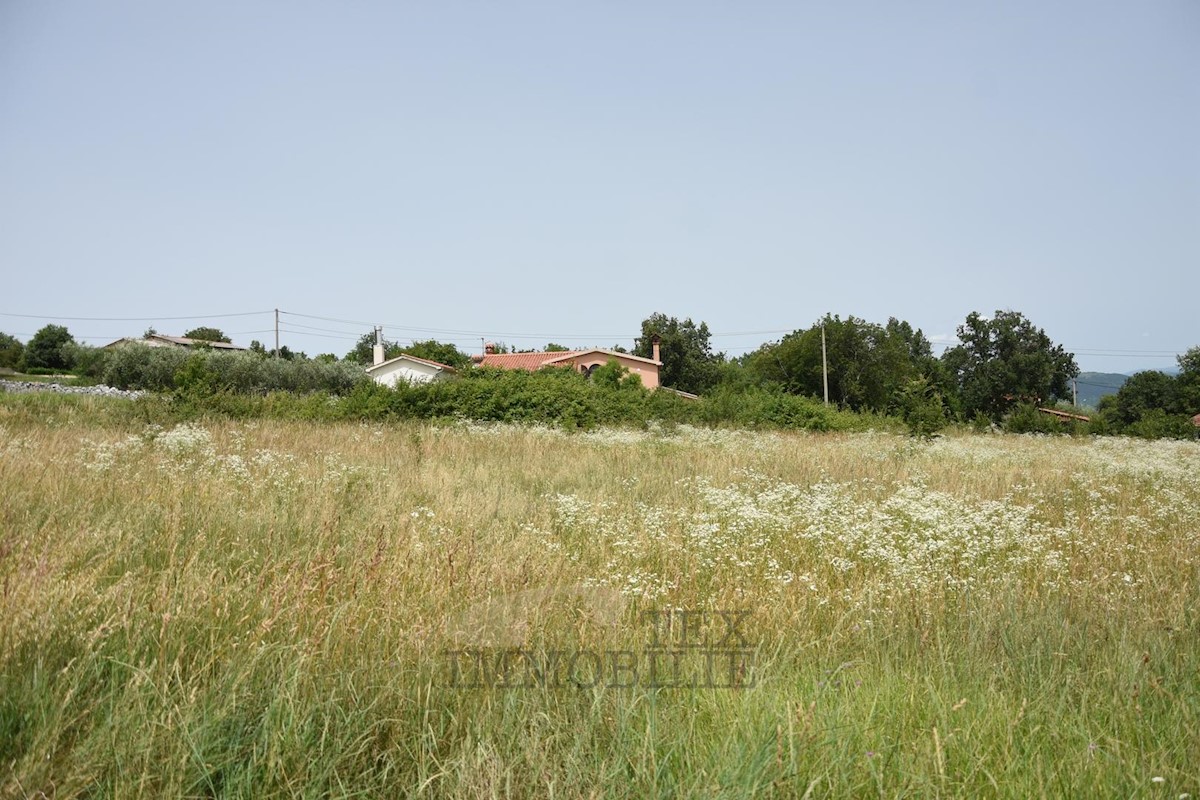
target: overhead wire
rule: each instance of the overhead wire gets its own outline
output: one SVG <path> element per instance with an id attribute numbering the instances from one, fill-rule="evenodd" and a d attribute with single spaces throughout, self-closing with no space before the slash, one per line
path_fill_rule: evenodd
<path id="1" fill-rule="evenodd" d="M 450 341 L 472 345 L 477 338 L 534 339 L 586 339 L 597 340 L 626 338 L 629 333 L 580 333 L 495 331 L 426 327 L 335 317 L 283 310 L 269 309 L 265 310 L 210 314 L 131 317 L 102 317 L 31 314 L 12 312 L 0 312 L 0 317 L 65 321 L 150 322 L 223 319 L 277 314 L 284 316 L 373 329 L 378 324 L 391 330 L 426 336 L 451 337 Z M 1176 358 L 1183 350 L 1100 348 L 1063 348 L 1077 356 L 1112 358 Z M 321 327 L 290 319 L 278 329 L 280 333 L 352 340 L 359 340 L 364 334 L 349 330 Z M 710 332 L 710 338 L 727 338 L 791 333 L 801 329 L 763 329 L 731 332 Z M 234 332 L 229 335 L 244 335 L 274 333 L 274 328 Z M 930 342 L 931 346 L 943 351 L 960 345 L 956 342 Z M 103 339 L 109 336 L 76 334 L 77 339 Z M 28 333 L 16 333 L 17 336 L 33 336 Z"/>
<path id="2" fill-rule="evenodd" d="M 57 315 L 43 315 L 0 312 L 0 316 L 34 319 L 71 321 L 130 321 L 145 322 L 227 318 L 249 316 L 273 314 L 273 310 L 265 311 L 239 312 L 224 314 L 214 314 L 179 316 L 136 317 L 81 317 Z"/>

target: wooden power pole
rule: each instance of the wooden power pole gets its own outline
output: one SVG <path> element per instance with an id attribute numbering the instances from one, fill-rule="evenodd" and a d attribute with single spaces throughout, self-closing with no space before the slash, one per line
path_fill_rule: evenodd
<path id="1" fill-rule="evenodd" d="M 821 329 L 822 341 L 822 358 L 823 378 L 824 400 L 825 405 L 828 406 L 829 402 L 828 375 L 825 328 L 825 327 L 822 323 Z"/>

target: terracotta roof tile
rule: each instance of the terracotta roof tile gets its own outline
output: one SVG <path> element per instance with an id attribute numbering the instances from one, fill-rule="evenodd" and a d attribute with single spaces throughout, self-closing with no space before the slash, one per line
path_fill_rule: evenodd
<path id="1" fill-rule="evenodd" d="M 559 365 L 563 362 L 582 355 L 601 353 L 632 360 L 662 366 L 660 362 L 629 354 L 618 353 L 600 348 L 590 348 L 581 350 L 498 354 L 486 354 L 477 362 L 481 365 L 509 369 L 522 369 L 534 371 L 548 365 Z"/>
<path id="2" fill-rule="evenodd" d="M 516 353 L 500 354 L 485 354 L 480 364 L 482 366 L 509 369 L 521 369 L 536 371 L 550 361 L 565 357 L 569 357 L 585 351 L 556 351 L 554 352 Z"/>

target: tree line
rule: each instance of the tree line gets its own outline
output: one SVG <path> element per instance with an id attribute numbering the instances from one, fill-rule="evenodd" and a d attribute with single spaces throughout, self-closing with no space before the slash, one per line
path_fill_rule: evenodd
<path id="1" fill-rule="evenodd" d="M 903 417 L 913 432 L 927 435 L 952 422 L 998 423 L 1007 419 L 1028 429 L 1054 429 L 1058 422 L 1030 412 L 1036 407 L 1070 401 L 1072 380 L 1080 373 L 1074 357 L 1020 312 L 999 309 L 989 316 L 972 311 L 957 329 L 958 343 L 938 354 L 922 330 L 894 317 L 882 323 L 831 314 L 734 359 L 713 349 L 708 324 L 655 312 L 643 320 L 631 354 L 651 358 L 655 338 L 659 339 L 661 385 L 701 396 L 719 391 L 727 398 L 749 390 L 821 400 L 826 396 L 838 410 Z M 1200 347 L 1180 357 L 1180 376 L 1148 371 L 1133 376 L 1116 395 L 1103 398 L 1092 426 L 1098 432 L 1130 432 L 1142 435 L 1190 435 L 1190 414 L 1200 412 Z M 31 371 L 79 370 L 99 379 L 105 371 L 97 366 L 108 357 L 76 343 L 64 326 L 46 325 L 24 346 L 13 337 L 0 334 L 0 365 Z M 451 344 L 432 339 L 404 345 L 384 339 L 385 358 L 407 354 L 447 364 L 465 373 L 472 369 L 472 358 Z M 366 366 L 372 364 L 375 333 L 364 334 L 342 358 L 327 353 L 314 358 L 282 348 L 275 354 L 256 341 L 251 344 L 251 356 L 277 355 L 288 361 Z M 186 332 L 187 338 L 227 342 L 231 339 L 217 328 L 201 327 Z M 346 389 L 345 374 L 338 372 L 338 391 Z M 285 384 L 311 386 L 313 377 Z M 564 346 L 548 342 L 545 351 L 562 350 Z"/>

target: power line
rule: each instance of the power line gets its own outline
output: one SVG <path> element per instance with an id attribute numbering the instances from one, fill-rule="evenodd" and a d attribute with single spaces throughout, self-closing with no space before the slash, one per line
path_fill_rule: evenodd
<path id="1" fill-rule="evenodd" d="M 1174 355 L 1178 351 L 1164 350 L 1153 350 L 1145 349 L 1125 350 L 1114 348 L 1081 348 L 1075 352 L 1085 352 L 1091 350 L 1118 353 L 1126 353 L 1139 355 L 1150 354 L 1170 354 Z"/>
<path id="2" fill-rule="evenodd" d="M 359 334 L 354 331 L 339 329 L 333 329 L 315 326 L 306 325 L 296 322 L 288 321 L 286 324 L 296 328 L 300 328 L 308 330 L 317 331 L 340 334 L 353 335 L 360 338 L 362 334 Z"/>
<path id="3" fill-rule="evenodd" d="M 1144 353 L 1114 352 L 1089 352 L 1073 351 L 1073 354 L 1083 356 L 1088 358 L 1099 357 L 1138 358 L 1176 358 L 1182 351 L 1169 354 Z"/>
<path id="4" fill-rule="evenodd" d="M 421 333 L 445 334 L 463 336 L 490 336 L 514 338 L 549 339 L 561 338 L 570 339 L 602 339 L 627 337 L 630 332 L 616 333 L 594 333 L 530 332 L 492 331 L 461 329 L 447 329 L 411 326 L 387 322 L 377 323 L 361 320 L 328 317 L 281 310 L 280 313 L 291 316 L 344 324 L 368 326 L 381 325 L 386 328 Z M 717 338 L 752 335 L 763 335 L 781 333 L 791 333 L 792 329 L 776 329 L 774 330 L 742 331 L 722 333 L 710 333 L 710 337 Z M 330 330 L 309 326 L 302 326 L 297 323 L 290 323 L 302 327 L 308 327 L 314 330 Z"/>
<path id="5" fill-rule="evenodd" d="M 512 339 L 619 339 L 628 337 L 629 331 L 621 333 L 586 333 L 487 331 L 467 329 L 450 329 L 405 325 L 384 322 L 384 327 L 399 331 L 430 336 L 452 337 L 449 341 L 473 343 L 479 336 Z M 149 322 L 219 319 L 267 315 L 274 314 L 273 310 L 179 316 L 129 317 L 84 317 L 26 314 L 11 312 L 0 312 L 0 317 L 70 321 Z M 1187 349 L 1175 350 L 1126 349 L 1113 348 L 1064 348 L 1076 355 L 1084 357 L 1137 358 L 1173 358 Z M 327 328 L 290 321 L 286 331 L 293 334 L 358 340 L 362 334 L 347 330 Z M 287 316 L 349 325 L 374 328 L 377 323 L 361 320 L 338 318 L 280 310 L 279 313 Z M 765 329 L 733 332 L 710 332 L 710 338 L 724 338 L 793 333 L 804 329 Z M 930 346 L 945 350 L 959 346 L 957 342 L 930 342 Z M 230 335 L 247 335 L 273 332 L 268 329 L 235 332 Z M 108 337 L 76 335 L 81 339 L 100 339 Z M 17 333 L 16 336 L 33 336 L 27 333 Z"/>
<path id="6" fill-rule="evenodd" d="M 555 333 L 522 333 L 499 331 L 490 331 L 417 327 L 388 322 L 372 323 L 362 320 L 335 318 L 291 312 L 281 310 L 281 314 L 344 324 L 363 325 L 381 325 L 386 328 L 412 332 L 456 335 L 461 336 L 491 336 L 513 338 L 616 338 L 627 336 L 628 332 L 621 334 L 601 334 L 597 333 L 581 334 Z"/>
<path id="7" fill-rule="evenodd" d="M 288 328 L 280 327 L 280 333 L 289 333 L 295 335 L 300 335 L 317 337 L 321 338 L 338 339 L 350 341 L 357 341 L 362 336 L 355 336 L 328 334 L 306 331 L 292 330 Z"/>
<path id="8" fill-rule="evenodd" d="M 135 317 L 116 318 L 112 317 L 78 317 L 51 315 L 38 315 L 0 312 L 0 316 L 34 319 L 75 321 L 112 321 L 145 322 L 206 319 L 215 319 L 270 314 L 270 311 L 254 311 L 252 312 L 240 312 L 225 314 L 218 314 L 183 316 Z"/>

